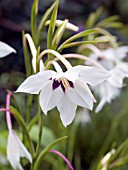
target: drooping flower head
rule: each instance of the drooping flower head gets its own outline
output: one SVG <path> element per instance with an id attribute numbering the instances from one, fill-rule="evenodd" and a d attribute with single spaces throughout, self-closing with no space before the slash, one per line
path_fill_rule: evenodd
<path id="1" fill-rule="evenodd" d="M 6 105 L 6 109 L 7 109 L 6 113 L 6 117 L 8 129 L 9 131 L 7 145 L 7 158 L 9 161 L 14 170 L 23 170 L 23 168 L 20 163 L 20 157 L 26 157 L 30 162 L 31 164 L 32 162 L 32 158 L 30 153 L 29 152 L 20 140 L 19 138 L 12 128 L 12 126 L 10 112 L 8 111 L 10 103 L 11 94 L 9 94 L 11 93 L 7 94 Z"/>
<path id="2" fill-rule="evenodd" d="M 20 158 L 23 157 L 27 158 L 30 162 L 31 163 L 32 163 L 32 159 L 31 155 L 23 144 L 20 140 L 19 138 L 13 130 L 9 130 L 8 140 L 7 145 L 7 158 L 11 164 L 14 169 L 15 170 L 23 170 L 23 168 L 20 163 Z"/>

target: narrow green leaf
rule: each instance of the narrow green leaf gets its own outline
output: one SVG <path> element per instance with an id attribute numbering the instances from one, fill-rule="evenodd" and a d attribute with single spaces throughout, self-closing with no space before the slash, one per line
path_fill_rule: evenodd
<path id="1" fill-rule="evenodd" d="M 96 24 L 96 27 L 104 27 L 104 25 L 107 25 L 109 23 L 114 22 L 118 20 L 119 20 L 119 16 L 115 15 L 110 17 L 109 17 L 103 20 L 102 20 Z"/>
<path id="2" fill-rule="evenodd" d="M 108 166 L 110 169 L 111 169 L 122 166 L 123 165 L 127 163 L 128 161 L 128 156 L 124 156 L 126 157 L 121 157 L 116 160 Z"/>
<path id="3" fill-rule="evenodd" d="M 31 75 L 31 65 L 30 62 L 31 64 L 30 59 L 29 52 L 27 46 L 26 37 L 25 39 L 25 34 L 26 33 L 22 32 L 22 40 L 24 55 L 25 63 L 26 73 L 27 77 Z"/>
<path id="4" fill-rule="evenodd" d="M 95 23 L 96 23 L 102 13 L 103 13 L 104 9 L 101 5 L 96 11 L 95 14 Z"/>
<path id="5" fill-rule="evenodd" d="M 58 143 L 67 138 L 67 136 L 60 138 L 54 141 L 46 147 L 44 149 L 40 154 L 37 159 L 34 165 L 33 170 L 38 170 L 39 167 L 42 161 L 52 147 L 56 145 Z"/>
<path id="6" fill-rule="evenodd" d="M 104 24 L 104 28 L 120 28 L 124 25 L 120 22 L 111 22 L 113 23 L 109 23 L 105 25 Z"/>
<path id="7" fill-rule="evenodd" d="M 79 38 L 89 35 L 100 32 L 96 29 L 89 29 L 91 30 L 87 30 L 79 33 L 73 36 L 68 39 L 62 44 L 61 45 L 58 49 L 59 52 L 63 47 L 64 45 L 68 44 L 73 41 Z"/>
<path id="8" fill-rule="evenodd" d="M 68 20 L 65 20 L 58 28 L 54 37 L 52 45 L 53 49 L 56 50 L 57 46 L 59 43 L 63 35 L 66 28 L 66 26 L 68 22 Z"/>
<path id="9" fill-rule="evenodd" d="M 90 14 L 86 22 L 86 28 L 88 29 L 93 28 L 97 21 L 103 11 L 103 9 L 104 8 L 100 7 L 96 10 L 95 14 L 94 12 Z"/>
<path id="10" fill-rule="evenodd" d="M 38 4 L 39 0 L 34 0 L 32 7 L 31 14 L 31 30 L 32 36 L 34 43 L 36 42 L 35 38 L 36 34 L 36 29 L 37 25 L 36 21 L 37 23 L 37 18 L 38 8 Z"/>
<path id="11" fill-rule="evenodd" d="M 32 155 L 34 152 L 34 147 L 29 135 L 26 124 L 25 123 L 22 117 L 21 118 L 21 114 L 13 107 L 11 106 L 9 107 L 11 112 L 11 114 L 12 112 L 14 116 L 21 127 L 23 131 L 26 136 L 28 144 L 28 146 Z"/>
<path id="12" fill-rule="evenodd" d="M 128 138 L 126 139 L 124 139 L 126 140 L 122 142 L 122 143 L 117 149 L 115 153 L 111 159 L 112 162 L 115 158 L 116 159 L 117 156 L 118 158 L 120 154 L 122 157 L 126 155 L 122 155 L 122 153 L 123 151 L 128 152 Z"/>
<path id="13" fill-rule="evenodd" d="M 58 0 L 56 2 L 56 4 L 52 14 L 50 21 L 50 23 L 48 31 L 47 42 L 48 40 L 47 44 L 47 48 L 49 49 L 52 49 L 52 40 L 55 27 L 55 23 L 57 16 L 59 1 Z"/>
<path id="14" fill-rule="evenodd" d="M 107 40 L 103 39 L 95 39 L 91 41 L 80 41 L 67 44 L 62 47 L 61 50 L 65 48 L 68 48 L 81 45 L 84 44 L 95 44 L 101 42 L 107 42 L 110 40 L 106 39 Z"/>
<path id="15" fill-rule="evenodd" d="M 95 22 L 95 13 L 91 13 L 90 16 L 89 16 L 87 21 L 86 22 L 86 28 L 88 29 L 92 28 Z"/>
<path id="16" fill-rule="evenodd" d="M 36 114 L 31 120 L 29 124 L 28 125 L 28 130 L 30 131 L 34 124 L 36 124 L 38 121 L 38 114 Z"/>
<path id="17" fill-rule="evenodd" d="M 45 23 L 49 18 L 51 13 L 55 7 L 56 3 L 56 1 L 55 1 L 50 8 L 47 9 L 47 10 L 42 17 L 39 24 L 37 31 L 36 42 L 37 46 L 38 46 L 41 33 L 45 25 Z"/>

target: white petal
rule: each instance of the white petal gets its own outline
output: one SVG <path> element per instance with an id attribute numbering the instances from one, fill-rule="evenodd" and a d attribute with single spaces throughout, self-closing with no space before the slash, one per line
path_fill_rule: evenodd
<path id="1" fill-rule="evenodd" d="M 78 27 L 68 22 L 66 26 L 66 29 L 73 30 L 71 31 L 76 31 L 76 32 L 80 29 Z M 64 21 L 62 20 L 56 20 L 55 24 L 57 24 L 55 25 L 59 27 L 62 23 L 63 24 Z M 50 24 L 50 20 L 49 20 L 44 24 L 46 25 Z"/>
<path id="2" fill-rule="evenodd" d="M 7 147 L 7 158 L 10 162 L 13 168 L 16 169 L 19 167 L 19 169 L 23 170 L 22 169 L 22 166 L 20 164 L 20 157 L 25 157 L 31 162 L 32 162 L 32 158 L 30 154 L 23 144 L 22 143 L 16 134 L 13 130 L 10 130 L 9 133 Z"/>
<path id="3" fill-rule="evenodd" d="M 79 74 L 79 79 L 87 83 L 88 84 L 93 85 L 91 86 L 95 86 L 99 84 L 105 80 L 107 80 L 110 76 L 109 72 L 107 70 L 96 67 L 88 67 L 90 66 L 86 67 L 85 65 L 84 69 L 81 70 Z"/>
<path id="4" fill-rule="evenodd" d="M 85 108 L 83 109 L 81 109 L 77 114 L 75 120 L 76 124 L 86 125 L 87 123 L 91 122 L 91 117 L 89 113 L 89 110 Z"/>
<path id="5" fill-rule="evenodd" d="M 92 110 L 93 106 L 93 102 L 95 101 L 94 97 L 91 92 L 89 88 L 86 83 L 83 82 L 79 80 L 76 80 L 75 85 L 74 83 L 74 88 L 73 88 L 70 90 L 69 90 L 67 94 L 71 101 L 76 104 L 83 107 L 88 108 Z"/>
<path id="6" fill-rule="evenodd" d="M 122 71 L 125 75 L 126 73 L 126 77 L 127 77 L 128 71 L 128 63 L 126 62 L 120 62 L 117 66 L 121 72 Z"/>
<path id="7" fill-rule="evenodd" d="M 66 127 L 67 125 L 71 124 L 71 123 L 73 120 L 75 116 L 76 112 L 77 105 L 72 102 L 66 95 L 67 94 L 63 95 L 63 96 L 62 100 L 58 103 L 57 107 L 60 113 L 60 117 L 64 126 Z"/>
<path id="8" fill-rule="evenodd" d="M 97 93 L 101 99 L 100 103 L 99 104 L 96 109 L 96 112 L 99 112 L 103 107 L 106 102 L 111 103 L 112 100 L 120 94 L 120 88 L 118 88 L 114 86 L 107 81 L 104 82 L 98 86 L 97 86 L 95 90 L 97 91 Z"/>
<path id="9" fill-rule="evenodd" d="M 64 77 L 73 82 L 75 82 L 75 80 L 79 78 L 79 74 L 80 70 L 84 68 L 86 66 L 82 66 L 81 65 L 73 67 L 64 73 Z M 88 67 L 88 66 L 87 65 L 87 67 Z"/>
<path id="10" fill-rule="evenodd" d="M 120 70 L 117 68 L 113 68 L 115 69 L 110 70 L 111 76 L 108 80 L 113 86 L 118 87 L 119 87 L 119 88 L 123 86 L 123 79 L 125 78 L 125 74 Z"/>
<path id="11" fill-rule="evenodd" d="M 126 57 L 126 55 L 128 52 L 128 46 L 120 46 L 122 47 L 118 47 L 116 50 L 116 55 L 117 53 L 116 57 L 117 55 L 120 60 L 121 60 Z"/>
<path id="12" fill-rule="evenodd" d="M 52 88 L 52 83 L 54 82 L 50 81 L 41 91 L 40 96 L 40 105 L 44 113 L 47 114 L 47 110 L 48 111 L 55 107 L 56 105 L 57 107 L 58 101 L 59 103 L 61 99 L 63 94 L 62 91 L 63 90 L 59 87 L 54 90 Z"/>
<path id="13" fill-rule="evenodd" d="M 102 110 L 102 109 L 106 102 L 106 99 L 104 98 L 102 98 L 100 102 L 96 108 L 95 112 L 97 113 Z"/>
<path id="14" fill-rule="evenodd" d="M 45 70 L 45 66 L 44 65 L 43 60 L 40 60 L 40 71 L 44 71 Z"/>
<path id="15" fill-rule="evenodd" d="M 15 53 L 17 52 L 11 47 L 5 43 L 0 41 L 0 58 L 4 57 L 14 52 Z"/>
<path id="16" fill-rule="evenodd" d="M 26 79 L 19 87 L 16 91 L 17 92 L 22 92 L 34 94 L 38 94 L 39 92 L 50 80 L 49 80 L 52 76 L 52 75 L 56 74 L 56 72 L 49 70 L 45 70 L 47 71 L 38 72 L 40 73 L 31 76 Z"/>

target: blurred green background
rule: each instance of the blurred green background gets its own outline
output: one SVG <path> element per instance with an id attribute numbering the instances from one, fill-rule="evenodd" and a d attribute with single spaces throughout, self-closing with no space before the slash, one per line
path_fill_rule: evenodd
<path id="1" fill-rule="evenodd" d="M 46 141 L 42 142 L 42 147 L 44 147 L 47 143 L 56 138 L 65 135 L 69 135 L 68 141 L 60 143 L 57 149 L 59 150 L 68 157 L 72 157 L 73 152 L 73 160 L 72 162 L 76 170 L 93 170 L 94 163 L 101 152 L 104 154 L 110 151 L 113 146 L 116 148 L 128 137 L 128 103 L 127 105 L 128 97 L 128 90 L 127 86 L 125 86 L 122 91 L 120 96 L 113 101 L 111 105 L 107 104 L 100 113 L 96 114 L 92 111 L 90 113 L 90 117 L 91 121 L 87 123 L 81 124 L 74 123 L 69 126 L 65 129 L 60 121 L 58 112 L 54 109 L 54 114 L 49 113 L 47 117 L 43 116 L 44 121 L 44 125 L 48 128 L 45 135 Z M 18 54 L 12 54 L 0 60 L 0 107 L 5 107 L 6 90 L 9 89 L 13 91 L 18 87 L 25 78 L 25 71 L 23 51 L 22 44 L 22 29 L 26 32 L 30 33 L 30 21 L 31 7 L 34 0 L 15 0 L 15 2 L 12 0 L 0 0 L 0 41 L 5 42 L 15 48 Z M 63 19 L 67 18 L 72 23 L 80 27 L 81 31 L 84 29 L 86 20 L 90 13 L 94 11 L 101 6 L 105 9 L 100 19 L 106 18 L 104 17 L 115 15 L 119 15 L 120 19 L 126 26 L 123 30 L 108 29 L 111 33 L 117 36 L 119 41 L 126 45 L 128 44 L 128 31 L 127 27 L 128 21 L 128 0 L 60 0 L 58 19 Z M 7 131 L 4 114 L 0 114 L 0 167 L 2 170 L 11 169 L 3 157 L 5 154 L 7 134 Z M 62 160 L 56 160 L 57 156 L 51 154 L 46 157 L 46 159 L 42 165 L 42 169 L 50 170 L 58 167 L 58 170 L 63 169 L 68 169 L 65 165 Z M 40 0 L 39 4 L 39 19 L 46 9 L 50 6 L 53 1 L 51 0 Z M 25 109 L 26 95 L 21 95 L 17 95 L 17 100 L 22 110 L 23 116 L 25 116 Z M 42 35 L 41 48 L 44 49 L 46 48 L 46 30 Z M 128 170 L 128 166 L 127 164 L 119 168 L 115 168 L 118 170 Z M 30 133 L 34 134 L 32 137 L 36 144 L 36 139 L 34 138 L 36 134 L 36 128 Z M 14 118 L 12 117 L 13 122 L 16 129 L 18 127 L 16 122 Z M 33 103 L 32 116 L 35 114 L 33 109 L 37 107 Z M 69 52 L 73 49 L 68 49 Z M 125 80 L 126 85 L 127 84 L 127 80 Z M 54 167 L 51 165 L 55 163 Z M 78 113 L 80 109 L 79 107 Z"/>

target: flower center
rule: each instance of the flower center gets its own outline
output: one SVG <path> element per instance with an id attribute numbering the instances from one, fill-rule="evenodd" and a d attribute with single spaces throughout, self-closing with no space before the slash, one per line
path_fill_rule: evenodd
<path id="1" fill-rule="evenodd" d="M 62 89 L 65 94 L 65 91 L 71 89 L 69 88 L 74 88 L 74 86 L 73 82 L 72 82 L 68 80 L 64 77 L 61 77 L 61 78 L 57 80 L 58 79 L 54 79 L 53 82 L 52 86 L 53 90 L 57 89 L 60 85 Z"/>
<path id="2" fill-rule="evenodd" d="M 61 78 L 62 85 L 63 85 L 65 89 L 70 89 L 71 87 L 69 81 L 64 77 Z"/>

